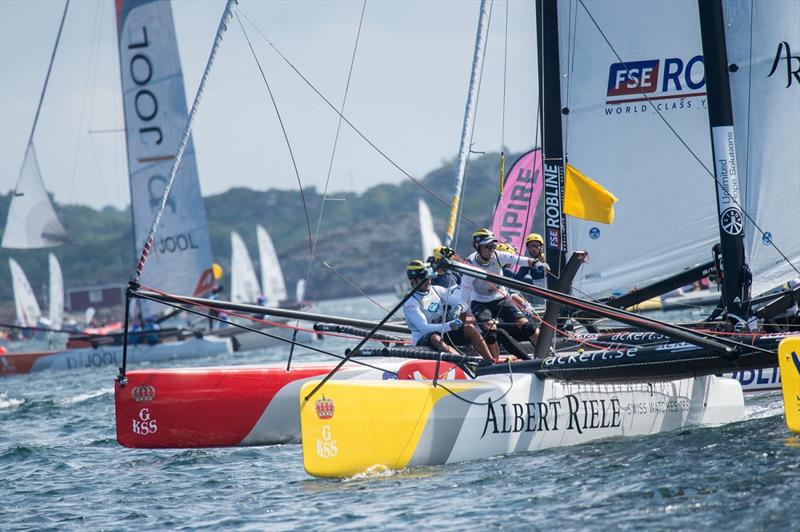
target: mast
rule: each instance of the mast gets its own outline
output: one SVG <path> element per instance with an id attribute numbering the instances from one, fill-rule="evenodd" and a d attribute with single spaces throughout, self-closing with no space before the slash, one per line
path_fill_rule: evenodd
<path id="1" fill-rule="evenodd" d="M 451 207 L 444 244 L 449 247 L 453 241 L 460 205 L 463 181 L 470 149 L 474 122 L 475 110 L 481 77 L 484 50 L 489 21 L 489 1 L 481 0 L 480 11 L 468 93 L 459 151 L 458 167 L 455 182 L 455 187 L 451 203 Z"/>
<path id="2" fill-rule="evenodd" d="M 562 135 L 558 27 L 557 5 L 556 0 L 537 0 L 537 38 L 540 104 L 542 111 L 542 123 L 545 224 L 545 232 L 544 236 L 547 262 L 553 275 L 548 276 L 548 288 L 555 289 L 561 270 L 566 263 L 567 241 L 566 219 L 562 209 L 564 194 L 564 163 Z"/>
<path id="3" fill-rule="evenodd" d="M 728 66 L 723 13 L 721 0 L 699 0 L 698 4 L 707 89 L 707 95 L 716 191 L 720 240 L 722 251 L 723 283 L 723 301 L 728 314 L 741 318 L 746 318 L 749 295 L 749 269 L 745 261 L 744 246 L 744 219 L 739 196 L 738 169 L 735 144 L 730 86 L 727 70 Z"/>

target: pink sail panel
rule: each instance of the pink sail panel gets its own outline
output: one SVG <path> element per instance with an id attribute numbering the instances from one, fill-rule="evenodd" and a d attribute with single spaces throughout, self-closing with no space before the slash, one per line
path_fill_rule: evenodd
<path id="1" fill-rule="evenodd" d="M 499 240 L 513 245 L 520 253 L 524 254 L 524 239 L 532 230 L 537 207 L 543 188 L 541 149 L 535 149 L 525 154 L 514 163 L 508 173 L 502 194 L 494 212 L 491 228 Z"/>

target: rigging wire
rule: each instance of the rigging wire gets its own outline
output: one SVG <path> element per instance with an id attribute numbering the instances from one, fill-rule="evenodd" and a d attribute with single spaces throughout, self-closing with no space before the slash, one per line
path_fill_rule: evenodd
<path id="1" fill-rule="evenodd" d="M 281 131 L 285 140 L 298 186 L 304 211 L 304 217 L 306 224 L 309 247 L 310 252 L 313 253 L 313 245 L 312 234 L 307 204 L 299 171 L 293 149 L 279 109 L 270 85 L 260 62 L 257 57 L 255 51 L 243 25 L 238 13 L 235 13 L 236 19 L 248 44 L 249 48 L 258 68 L 270 98 L 274 110 L 280 126 Z"/>
<path id="2" fill-rule="evenodd" d="M 99 43 L 101 36 L 100 28 L 103 14 L 105 9 L 105 2 L 96 4 L 95 15 L 93 25 L 90 50 L 88 55 L 83 93 L 84 97 L 81 104 L 80 119 L 78 125 L 77 145 L 70 179 L 69 198 L 68 203 L 72 203 L 79 158 L 83 137 L 81 133 L 84 129 L 86 114 L 87 100 L 94 102 L 97 83 L 97 66 L 99 62 Z M 100 184 L 106 201 L 110 203 L 108 191 L 101 172 Z M 88 123 L 91 124 L 93 113 L 93 105 L 90 105 Z M 96 159 L 96 152 L 90 135 L 89 140 L 92 145 L 93 153 Z M 92 81 L 90 90 L 90 81 Z"/>
<path id="3" fill-rule="evenodd" d="M 339 116 L 327 172 L 318 219 L 314 236 L 314 240 L 311 247 L 315 253 L 317 249 L 325 207 L 325 200 L 327 197 L 336 153 L 341 131 L 342 121 L 341 115 Z M 341 105 L 340 112 L 343 113 L 346 104 L 353 72 L 365 14 L 367 0 L 363 0 L 360 18 L 353 48 L 350 65 L 348 73 Z M 305 278 L 307 290 L 310 285 L 311 275 L 311 271 L 314 261 L 310 260 L 308 266 Z"/>
<path id="4" fill-rule="evenodd" d="M 453 243 L 457 243 L 460 231 L 460 221 L 463 215 L 464 198 L 466 190 L 466 182 L 469 168 L 470 158 L 472 150 L 470 148 L 467 152 L 463 178 L 461 187 L 454 233 L 453 238 Z M 488 30 L 491 25 L 491 19 L 494 3 L 490 1 L 487 22 L 487 31 L 481 59 L 481 75 L 475 95 L 475 117 L 477 117 L 483 78 L 482 73 L 488 47 L 490 33 Z M 472 148 L 472 140 L 474 137 L 475 126 L 478 119 L 472 120 L 471 129 L 469 135 L 469 144 Z"/>
<path id="5" fill-rule="evenodd" d="M 509 0 L 505 0 L 505 20 L 504 37 L 503 60 L 503 75 L 501 107 L 501 131 L 500 148 L 501 162 L 499 190 L 501 196 L 503 192 L 505 176 L 504 177 L 505 155 L 504 151 L 505 147 L 505 132 L 506 110 L 507 86 L 508 45 Z"/>
<path id="6" fill-rule="evenodd" d="M 316 251 L 315 241 L 312 237 L 311 224 L 307 205 L 299 172 L 289 138 L 268 81 L 251 41 L 237 12 L 236 18 L 267 88 L 289 151 L 296 178 L 300 191 L 304 212 L 308 237 L 309 251 L 311 255 L 315 258 L 327 269 L 336 275 L 349 286 L 362 296 L 386 312 L 387 309 L 342 275 L 326 261 L 319 256 Z M 243 11 L 242 16 L 246 20 L 260 33 L 258 29 Z M 345 120 L 344 115 L 337 111 L 338 115 Z M 330 104 L 326 99 L 326 103 Z"/>
<path id="7" fill-rule="evenodd" d="M 637 88 L 648 103 L 678 140 L 706 172 L 714 181 L 718 189 L 722 190 L 723 194 L 727 197 L 740 208 L 742 212 L 763 237 L 765 233 L 752 216 L 737 199 L 730 197 L 728 192 L 713 172 L 711 172 L 707 166 L 668 121 L 646 93 L 642 89 L 638 81 L 639 80 L 635 80 Z M 578 0 L 595 27 L 620 63 L 627 69 L 627 63 L 623 60 L 586 6 L 583 0 Z M 794 271 L 800 275 L 800 269 L 792 263 L 779 247 L 772 241 L 772 245 L 781 257 Z"/>
<path id="8" fill-rule="evenodd" d="M 343 122 L 347 124 L 353 131 L 377 153 L 393 167 L 423 190 L 433 198 L 449 209 L 451 203 L 440 196 L 426 185 L 419 179 L 413 176 L 396 162 L 383 150 L 371 140 L 342 113 L 341 114 L 325 95 L 311 83 L 288 58 L 255 24 L 252 20 L 247 17 L 246 13 L 242 12 L 242 16 L 277 54 L 313 92 L 317 94 L 327 106 L 342 118 Z M 462 213 L 460 216 L 477 228 L 481 227 L 478 223 Z"/>

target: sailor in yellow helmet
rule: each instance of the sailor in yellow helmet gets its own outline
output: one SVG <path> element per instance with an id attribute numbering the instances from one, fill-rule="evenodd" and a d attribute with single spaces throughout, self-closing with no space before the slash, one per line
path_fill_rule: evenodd
<path id="1" fill-rule="evenodd" d="M 461 274 L 448 269 L 437 268 L 432 279 L 432 285 L 436 286 L 440 286 L 447 289 L 460 285 L 461 281 Z M 450 248 L 440 244 L 433 249 L 432 257 L 428 257 L 428 262 L 436 262 L 442 259 L 450 259 L 455 256 L 455 252 Z"/>
<path id="2" fill-rule="evenodd" d="M 470 308 L 485 332 L 487 344 L 495 357 L 499 356 L 499 347 L 497 343 L 495 320 L 499 319 L 504 328 L 514 337 L 519 340 L 529 340 L 534 344 L 538 338 L 538 330 L 512 301 L 508 290 L 491 282 L 464 275 L 461 286 L 461 305 L 465 308 Z M 503 275 L 503 266 L 517 264 L 533 266 L 535 261 L 504 251 L 497 250 L 498 240 L 490 230 L 481 228 L 473 233 L 472 238 L 475 251 L 465 260 L 471 265 L 498 275 Z"/>
<path id="3" fill-rule="evenodd" d="M 534 264 L 529 264 L 520 268 L 514 276 L 515 279 L 537 286 L 546 287 L 547 275 L 550 269 L 545 259 L 544 250 L 544 241 L 541 235 L 536 233 L 530 233 L 525 240 L 525 245 L 528 257 L 534 261 Z M 529 298 L 529 300 L 535 304 L 542 304 L 543 300 L 536 298 Z"/>
<path id="4" fill-rule="evenodd" d="M 414 345 L 428 347 L 440 352 L 460 353 L 454 346 L 472 344 L 477 352 L 488 361 L 495 361 L 475 323 L 475 318 L 459 305 L 459 291 L 457 285 L 450 290 L 441 287 L 431 285 L 431 274 L 428 264 L 420 260 L 413 260 L 407 266 L 406 270 L 410 285 L 418 288 L 414 295 L 404 303 L 403 309 L 406 322 L 412 334 Z"/>

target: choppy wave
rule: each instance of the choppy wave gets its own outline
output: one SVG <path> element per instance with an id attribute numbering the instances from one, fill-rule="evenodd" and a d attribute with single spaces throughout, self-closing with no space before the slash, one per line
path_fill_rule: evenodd
<path id="1" fill-rule="evenodd" d="M 9 397 L 6 393 L 0 391 L 0 410 L 13 408 L 23 404 L 25 401 L 25 399 L 18 399 Z"/>

